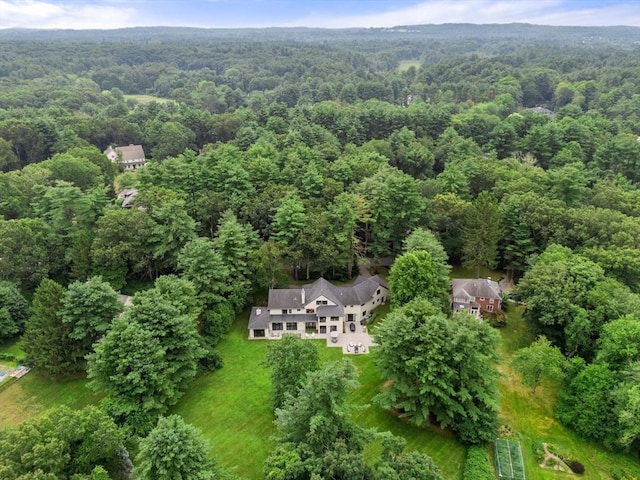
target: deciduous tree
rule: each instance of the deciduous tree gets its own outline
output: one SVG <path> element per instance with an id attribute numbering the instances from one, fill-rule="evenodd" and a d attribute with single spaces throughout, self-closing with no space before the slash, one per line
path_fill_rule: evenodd
<path id="1" fill-rule="evenodd" d="M 93 344 L 108 331 L 114 318 L 122 309 L 122 305 L 118 300 L 117 294 L 109 284 L 103 281 L 101 277 L 95 276 L 84 282 L 73 282 L 64 293 L 63 300 L 63 307 L 60 312 L 60 320 L 69 327 L 68 336 L 72 341 L 73 346 L 72 356 L 79 364 L 83 363 L 84 358 L 91 350 Z"/>
<path id="2" fill-rule="evenodd" d="M 198 429 L 187 423 L 178 415 L 172 415 L 167 417 L 161 417 L 156 426 L 140 443 L 140 449 L 137 459 L 139 467 L 137 477 L 144 480 L 170 480 L 177 479 L 214 480 L 218 478 L 215 465 L 209 454 L 209 446 Z"/>
<path id="3" fill-rule="evenodd" d="M 391 269 L 389 277 L 391 298 L 394 305 L 400 306 L 418 297 L 426 298 L 444 307 L 447 303 L 450 287 L 450 281 L 448 275 L 447 265 L 441 262 L 436 262 L 427 250 L 419 250 L 413 252 L 405 253 L 396 259 Z"/>
<path id="4" fill-rule="evenodd" d="M 27 420 L 16 428 L 0 431 L 0 470 L 2 478 L 11 479 L 34 479 L 73 478 L 77 475 L 89 475 L 98 466 L 104 467 L 112 476 L 130 475 L 122 458 L 128 458 L 123 445 L 124 434 L 105 413 L 93 406 L 78 410 L 72 410 L 66 407 L 60 406 L 35 419 Z"/>
<path id="5" fill-rule="evenodd" d="M 378 362 L 389 382 L 377 399 L 383 407 L 397 409 L 415 425 L 426 425 L 432 417 L 442 427 L 452 427 L 464 443 L 483 443 L 492 439 L 497 428 L 497 373 L 494 363 L 497 357 L 496 349 L 499 335 L 487 324 L 469 315 L 458 314 L 452 319 L 446 317 L 437 307 L 420 297 L 389 313 L 376 332 L 376 340 L 379 345 Z"/>
<path id="6" fill-rule="evenodd" d="M 517 369 L 522 375 L 523 383 L 532 388 L 532 394 L 535 394 L 537 388 L 542 378 L 561 378 L 563 374 L 563 368 L 566 361 L 560 350 L 552 345 L 543 335 L 529 346 L 521 349 L 516 352 L 514 359 L 514 363 Z"/>
<path id="7" fill-rule="evenodd" d="M 295 396 L 304 383 L 308 373 L 319 369 L 319 357 L 316 345 L 292 335 L 284 335 L 281 340 L 270 344 L 265 362 L 272 370 L 271 380 L 273 389 L 272 398 L 272 408 L 276 410 L 284 405 L 287 398 Z"/>
<path id="8" fill-rule="evenodd" d="M 27 302 L 15 284 L 4 281 L 0 281 L 0 339 L 7 339 L 15 336 L 24 330 L 24 324 L 27 317 Z"/>

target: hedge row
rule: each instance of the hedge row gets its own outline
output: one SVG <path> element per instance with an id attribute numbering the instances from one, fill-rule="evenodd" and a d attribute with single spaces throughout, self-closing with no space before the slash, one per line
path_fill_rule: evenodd
<path id="1" fill-rule="evenodd" d="M 486 451 L 483 447 L 473 446 L 468 448 L 463 471 L 463 480 L 495 480 L 495 476 L 491 465 L 487 455 Z"/>

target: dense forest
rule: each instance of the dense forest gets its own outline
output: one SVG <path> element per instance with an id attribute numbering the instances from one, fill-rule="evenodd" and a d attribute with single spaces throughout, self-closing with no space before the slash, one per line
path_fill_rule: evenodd
<path id="1" fill-rule="evenodd" d="M 450 265 L 503 271 L 532 331 L 542 338 L 519 357 L 525 373 L 528 353 L 560 351 L 562 381 L 555 417 L 580 435 L 638 458 L 640 443 L 640 28 L 541 27 L 530 25 L 447 25 L 329 31 L 316 29 L 220 30 L 146 28 L 96 32 L 4 30 L 0 32 L 0 341 L 20 337 L 30 365 L 56 380 L 87 373 L 92 388 L 107 395 L 101 410 L 61 411 L 41 424 L 0 433 L 1 449 L 16 457 L 15 445 L 59 425 L 103 429 L 121 461 L 110 458 L 106 446 L 64 437 L 84 457 L 63 467 L 10 461 L 0 454 L 0 478 L 30 478 L 36 467 L 56 478 L 126 478 L 131 466 L 125 446 L 137 452 L 141 478 L 161 478 L 160 451 L 170 448 L 168 430 L 187 445 L 185 464 L 202 466 L 202 478 L 233 478 L 210 463 L 200 434 L 176 416 L 163 417 L 201 371 L 228 367 L 215 349 L 238 315 L 269 288 L 321 276 L 342 281 L 354 278 L 361 260 L 412 256 L 445 286 Z M 351 471 L 327 468 L 326 439 L 296 440 L 310 404 L 326 397 L 341 413 L 327 412 L 339 440 L 329 448 L 335 465 L 358 464 L 368 434 L 348 420 L 344 403 L 354 375 L 347 362 L 332 369 L 342 371 L 343 385 L 320 368 L 298 383 L 298 403 L 275 411 L 283 447 L 266 461 L 273 478 L 389 478 L 441 478 L 430 459 L 402 451 L 402 440 L 385 438 L 381 463 Z M 452 324 L 445 300 L 421 298 L 411 285 L 407 298 L 394 304 L 385 330 L 394 322 L 445 332 L 448 337 L 486 339 L 471 362 L 479 372 L 490 371 L 497 343 L 493 330 L 462 320 Z M 449 422 L 462 444 L 482 445 L 494 437 L 497 428 L 493 389 L 478 388 L 477 418 L 452 413 Z M 136 172 L 125 171 L 102 153 L 109 145 L 142 144 L 148 163 Z M 395 347 L 381 343 L 382 369 L 393 378 Z M 133 208 L 123 208 L 117 194 L 128 187 L 138 189 Z M 135 294 L 132 306 L 122 311 L 116 292 Z M 387 394 L 385 407 L 398 408 L 398 396 Z M 392 268 L 391 289 L 403 284 Z"/>

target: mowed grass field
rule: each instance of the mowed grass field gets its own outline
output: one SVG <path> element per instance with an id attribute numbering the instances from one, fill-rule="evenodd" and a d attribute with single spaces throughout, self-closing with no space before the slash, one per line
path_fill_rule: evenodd
<path id="1" fill-rule="evenodd" d="M 199 427 L 210 442 L 212 456 L 222 465 L 235 468 L 236 472 L 249 480 L 262 478 L 262 464 L 275 444 L 273 418 L 269 406 L 270 384 L 269 371 L 263 364 L 269 341 L 250 341 L 246 338 L 247 313 L 237 319 L 231 332 L 218 346 L 225 364 L 223 369 L 195 378 L 184 396 L 170 412 L 180 414 L 189 422 Z M 521 382 L 509 363 L 514 351 L 529 344 L 533 338 L 522 318 L 522 307 L 510 306 L 508 326 L 500 330 L 502 338 L 501 351 L 503 360 L 499 366 L 502 376 L 500 381 L 501 403 L 500 420 L 515 432 L 522 445 L 527 478 L 533 480 L 578 479 L 608 480 L 614 467 L 624 467 L 640 476 L 640 462 L 628 456 L 611 453 L 594 443 L 584 440 L 552 418 L 558 383 L 543 382 L 534 396 Z M 352 393 L 351 401 L 360 408 L 354 412 L 354 420 L 364 427 L 391 432 L 407 439 L 407 448 L 424 452 L 433 458 L 447 480 L 460 480 L 466 449 L 448 432 L 413 427 L 371 403 L 384 380 L 375 365 L 375 348 L 370 355 L 350 356 L 359 371 L 360 386 Z M 0 390 L 0 429 L 39 415 L 49 408 L 62 404 L 74 408 L 96 403 L 102 398 L 88 389 L 84 378 L 54 383 L 32 371 L 22 379 Z M 587 471 L 581 477 L 540 468 L 536 463 L 531 444 L 536 440 L 553 443 L 562 450 L 571 454 L 585 465 Z M 317 340 L 322 362 L 343 359 L 339 348 L 326 348 L 324 340 Z M 369 460 L 374 461 L 380 448 L 375 444 L 365 452 Z M 0 346 L 0 351 L 20 352 L 19 345 Z"/>
<path id="2" fill-rule="evenodd" d="M 154 96 L 150 95 L 140 94 L 123 94 L 125 100 L 133 100 L 138 103 L 142 104 L 146 104 L 155 101 L 159 103 L 165 103 L 170 100 L 168 99 Z"/>
<path id="3" fill-rule="evenodd" d="M 402 72 L 407 71 L 410 67 L 414 67 L 417 69 L 419 69 L 422 63 L 418 60 L 401 60 L 403 61 L 399 61 L 397 68 L 397 72 Z"/>
<path id="4" fill-rule="evenodd" d="M 237 467 L 236 472 L 248 479 L 262 479 L 262 468 L 264 461 L 275 444 L 273 437 L 276 432 L 270 407 L 270 370 L 263 365 L 269 341 L 249 341 L 246 337 L 247 318 L 245 314 L 237 320 L 231 333 L 220 343 L 220 351 L 225 363 L 224 368 L 194 380 L 186 394 L 172 411 L 181 415 L 189 422 L 199 427 L 211 443 L 212 455 L 221 464 L 228 467 Z M 447 479 L 460 479 L 465 450 L 450 434 L 412 427 L 371 403 L 383 381 L 374 364 L 375 352 L 369 355 L 351 356 L 359 372 L 360 387 L 353 392 L 351 399 L 354 405 L 361 407 L 354 412 L 354 420 L 365 428 L 375 428 L 379 431 L 390 431 L 407 439 L 407 449 L 422 451 L 429 454 L 440 467 Z M 324 340 L 316 340 L 322 362 L 341 360 L 343 356 L 340 348 L 327 348 Z M 371 458 L 376 455 L 375 445 L 368 453 Z"/>
<path id="5" fill-rule="evenodd" d="M 513 369 L 509 362 L 517 349 L 528 346 L 533 339 L 526 323 L 522 317 L 523 307 L 510 305 L 508 313 L 508 325 L 501 330 L 502 339 L 501 352 L 503 360 L 499 366 L 502 377 L 500 381 L 501 405 L 500 419 L 502 423 L 508 425 L 519 437 L 525 464 L 526 476 L 528 480 L 577 479 L 607 480 L 611 478 L 611 472 L 616 468 L 624 467 L 640 478 L 640 461 L 629 456 L 613 453 L 594 443 L 580 437 L 553 418 L 553 413 L 559 382 L 543 381 L 533 396 L 530 388 L 522 385 L 520 377 Z M 533 453 L 533 442 L 537 440 L 554 444 L 559 450 L 571 455 L 585 466 L 585 474 L 578 476 L 539 467 Z"/>

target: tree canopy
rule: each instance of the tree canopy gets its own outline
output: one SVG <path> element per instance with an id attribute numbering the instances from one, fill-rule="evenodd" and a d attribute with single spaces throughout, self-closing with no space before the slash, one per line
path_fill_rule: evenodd
<path id="1" fill-rule="evenodd" d="M 388 409 L 396 409 L 413 423 L 420 426 L 435 422 L 442 428 L 451 427 L 464 443 L 483 443 L 491 440 L 496 432 L 498 403 L 496 360 L 498 335 L 488 324 L 466 314 L 457 314 L 450 318 L 443 314 L 440 309 L 423 298 L 418 298 L 392 311 L 378 328 L 375 335 L 379 348 L 378 363 L 388 381 L 378 399 L 379 404 Z"/>

